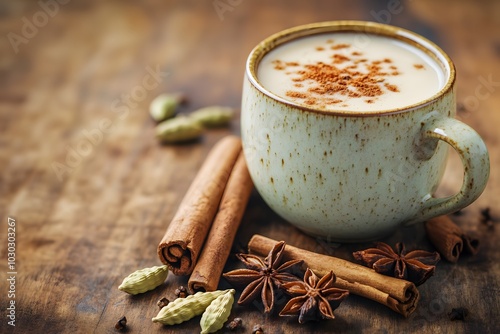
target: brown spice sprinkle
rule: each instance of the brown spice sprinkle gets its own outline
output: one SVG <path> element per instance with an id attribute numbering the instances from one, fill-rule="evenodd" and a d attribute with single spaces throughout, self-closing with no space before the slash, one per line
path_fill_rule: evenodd
<path id="1" fill-rule="evenodd" d="M 346 61 L 348 61 L 351 59 L 346 56 L 339 54 L 335 54 L 331 57 L 334 59 L 333 63 L 336 64 L 340 64 Z"/>
<path id="2" fill-rule="evenodd" d="M 319 62 L 311 64 L 301 64 L 298 62 L 285 62 L 278 60 L 273 62 L 277 66 L 286 68 L 289 67 L 301 67 L 292 71 L 291 75 L 294 86 L 299 88 L 304 86 L 303 82 L 306 82 L 310 88 L 305 92 L 290 90 L 286 92 L 286 96 L 296 99 L 304 100 L 301 102 L 308 105 L 328 105 L 337 104 L 345 101 L 332 98 L 332 95 L 336 94 L 347 97 L 356 98 L 368 98 L 363 101 L 370 104 L 375 103 L 376 97 L 388 92 L 399 92 L 398 86 L 387 83 L 385 77 L 390 76 L 396 76 L 400 74 L 396 66 L 392 65 L 392 59 L 386 58 L 369 62 L 366 58 L 360 58 L 362 53 L 354 50 L 350 55 L 335 53 L 331 56 L 333 62 L 329 63 Z M 331 49 L 336 50 L 346 48 L 351 48 L 351 44 L 336 44 L 331 46 Z M 358 70 L 358 63 L 365 63 L 365 72 Z M 347 62 L 352 62 L 346 66 L 341 66 Z M 345 107 L 345 103 L 340 106 Z"/>
<path id="3" fill-rule="evenodd" d="M 285 94 L 289 97 L 305 99 L 309 96 L 308 95 L 304 93 L 296 92 L 292 91 L 285 92 L 287 93 Z"/>
<path id="4" fill-rule="evenodd" d="M 274 69 L 279 70 L 284 70 L 285 68 L 285 66 L 281 60 L 275 60 L 271 62 L 275 65 L 274 68 Z"/>
<path id="5" fill-rule="evenodd" d="M 324 47 L 319 46 L 315 48 L 317 49 L 315 50 L 320 51 L 324 51 L 325 50 Z"/>
<path id="6" fill-rule="evenodd" d="M 317 99 L 309 97 L 310 98 L 307 98 L 304 102 L 304 103 L 309 105 L 313 105 L 317 103 Z"/>
<path id="7" fill-rule="evenodd" d="M 333 50 L 337 50 L 345 48 L 348 48 L 352 46 L 349 44 L 338 44 L 331 46 L 332 51 Z"/>
<path id="8" fill-rule="evenodd" d="M 389 90 L 393 92 L 399 92 L 399 90 L 397 86 L 386 83 L 383 85 Z"/>
<path id="9" fill-rule="evenodd" d="M 424 69 L 424 66 L 421 64 L 414 64 L 413 66 L 417 69 Z"/>

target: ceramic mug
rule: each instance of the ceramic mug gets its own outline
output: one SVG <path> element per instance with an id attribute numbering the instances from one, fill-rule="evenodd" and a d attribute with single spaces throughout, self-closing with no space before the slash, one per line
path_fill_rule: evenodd
<path id="1" fill-rule="evenodd" d="M 455 89 L 455 68 L 450 58 L 434 43 L 408 30 L 378 23 L 354 21 L 334 21 L 306 25 L 285 30 L 266 39 L 252 50 L 246 64 L 241 113 L 241 132 L 244 152 L 250 173 L 257 190 L 268 205 L 283 218 L 310 235 L 338 242 L 356 242 L 376 239 L 391 233 L 399 226 L 423 221 L 460 210 L 474 201 L 484 190 L 489 174 L 489 157 L 484 142 L 472 128 L 454 118 L 456 112 Z M 293 103 L 272 93 L 261 84 L 256 74 L 259 63 L 264 55 L 277 46 L 297 38 L 327 32 L 355 32 L 382 35 L 416 46 L 423 50 L 438 62 L 445 73 L 446 84 L 430 98 L 408 107 L 376 112 L 323 111 Z M 464 179 L 459 193 L 445 198 L 437 198 L 433 196 L 444 172 L 449 145 L 460 155 L 464 169 Z"/>

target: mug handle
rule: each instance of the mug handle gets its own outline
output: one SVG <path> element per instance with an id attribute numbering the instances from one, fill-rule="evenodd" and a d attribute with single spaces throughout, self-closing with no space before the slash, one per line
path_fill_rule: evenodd
<path id="1" fill-rule="evenodd" d="M 477 199 L 483 191 L 486 185 L 490 171 L 490 165 L 488 152 L 484 142 L 477 132 L 467 125 L 453 118 L 445 117 L 437 117 L 431 113 L 427 119 L 422 121 L 422 127 L 420 139 L 416 142 L 418 158 L 426 160 L 430 159 L 435 151 L 439 140 L 443 141 L 452 147 L 459 155 L 464 167 L 464 174 L 463 183 L 459 192 L 453 196 L 442 198 L 436 198 L 429 194 L 423 199 L 422 208 L 416 217 L 407 222 L 406 225 L 424 221 L 437 216 L 449 214 L 459 210 L 467 206 Z"/>

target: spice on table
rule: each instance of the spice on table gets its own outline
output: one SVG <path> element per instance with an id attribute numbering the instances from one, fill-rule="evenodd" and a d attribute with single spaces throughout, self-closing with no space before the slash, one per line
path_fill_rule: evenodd
<path id="1" fill-rule="evenodd" d="M 188 287 L 191 292 L 198 291 L 213 291 L 217 288 L 223 269 L 231 250 L 232 245 L 249 199 L 253 187 L 253 183 L 249 174 L 243 153 L 240 154 L 231 172 L 219 206 L 218 211 L 213 222 L 197 263 L 188 281 Z"/>
<path id="2" fill-rule="evenodd" d="M 162 122 L 157 125 L 155 130 L 157 138 L 163 143 L 170 144 L 181 143 L 195 140 L 201 137 L 205 129 L 196 121 L 187 117 L 180 116 L 175 118 L 166 120 Z"/>
<path id="3" fill-rule="evenodd" d="M 180 298 L 184 298 L 188 295 L 187 290 L 184 286 L 179 286 L 175 291 L 174 293 L 176 297 Z"/>
<path id="4" fill-rule="evenodd" d="M 274 244 L 271 248 L 267 256 L 263 261 L 260 257 L 250 254 L 237 254 L 238 259 L 245 265 L 247 269 L 237 269 L 224 274 L 223 275 L 230 283 L 238 287 L 246 286 L 240 296 L 237 304 L 246 305 L 260 297 L 263 304 L 265 313 L 269 313 L 274 307 L 275 289 L 287 282 L 300 281 L 299 278 L 291 273 L 292 272 L 299 269 L 303 262 L 302 260 L 291 260 L 281 264 L 285 242 L 282 241 Z"/>
<path id="5" fill-rule="evenodd" d="M 228 318 L 231 312 L 232 307 L 234 302 L 234 297 L 235 289 L 229 289 L 222 295 L 221 295 L 211 302 L 211 303 L 204 312 L 200 321 L 200 326 L 202 330 L 200 334 L 214 333 L 221 329 Z"/>
<path id="6" fill-rule="evenodd" d="M 229 124 L 234 114 L 233 108 L 220 106 L 208 106 L 210 107 L 205 107 L 192 112 L 189 116 L 190 118 L 195 120 L 203 126 L 208 128 L 217 127 L 221 127 Z"/>
<path id="7" fill-rule="evenodd" d="M 241 140 L 235 136 L 227 136 L 218 142 L 210 152 L 203 165 L 191 185 L 158 246 L 158 254 L 162 262 L 168 265 L 175 275 L 188 275 L 193 271 L 202 247 L 213 221 L 232 169 L 241 151 Z"/>
<path id="8" fill-rule="evenodd" d="M 256 325 L 253 327 L 252 334 L 264 334 L 264 332 L 261 326 L 262 325 Z"/>
<path id="9" fill-rule="evenodd" d="M 452 308 L 452 311 L 449 313 L 448 314 L 450 320 L 452 321 L 459 320 L 464 321 L 468 315 L 469 313 L 468 309 L 463 307 L 459 307 L 457 308 Z"/>
<path id="10" fill-rule="evenodd" d="M 466 233 L 447 216 L 440 216 L 429 220 L 425 224 L 425 229 L 428 237 L 441 255 L 448 261 L 453 263 L 457 262 L 462 252 L 465 252 L 474 255 L 478 253 L 479 249 L 479 240 Z"/>
<path id="11" fill-rule="evenodd" d="M 160 310 L 156 317 L 152 318 L 152 322 L 159 323 L 166 325 L 172 325 L 179 324 L 203 313 L 210 304 L 214 300 L 221 295 L 226 293 L 229 290 L 219 290 L 211 292 L 198 292 L 194 295 L 190 295 L 185 298 L 178 298 L 174 300 Z"/>
<path id="12" fill-rule="evenodd" d="M 333 270 L 336 275 L 336 280 L 334 283 L 334 287 L 348 290 L 350 294 L 355 294 L 375 301 L 407 317 L 414 312 L 418 303 L 420 296 L 415 284 L 411 282 L 382 275 L 367 267 L 338 258 L 305 250 L 294 246 L 286 245 L 283 254 L 283 260 L 303 260 L 305 265 L 310 268 L 318 275 L 323 276 Z M 258 255 L 266 254 L 269 249 L 278 242 L 277 241 L 260 235 L 254 235 L 248 243 L 248 248 L 250 252 Z"/>
<path id="13" fill-rule="evenodd" d="M 164 265 L 160 266 L 155 266 L 150 268 L 146 268 L 138 270 L 132 273 L 125 278 L 118 288 L 120 290 L 128 293 L 133 295 L 146 292 L 154 289 L 162 284 L 166 279 L 168 275 L 168 267 Z"/>
<path id="14" fill-rule="evenodd" d="M 487 208 L 481 209 L 481 222 L 486 225 L 489 227 L 487 228 L 493 228 L 493 220 L 490 212 L 490 208 L 488 206 Z"/>
<path id="15" fill-rule="evenodd" d="M 117 323 L 115 324 L 115 328 L 118 330 L 124 330 L 126 328 L 127 324 L 127 320 L 125 316 L 123 316 L 123 317 L 119 319 Z"/>
<path id="16" fill-rule="evenodd" d="M 150 107 L 150 114 L 153 119 L 158 122 L 171 118 L 175 115 L 175 111 L 178 105 L 186 101 L 186 98 L 182 94 L 178 93 L 173 93 L 169 94 L 162 94 L 158 96 L 151 102 Z"/>
<path id="17" fill-rule="evenodd" d="M 231 331 L 233 331 L 241 327 L 242 327 L 242 319 L 237 317 L 238 318 L 235 318 L 226 325 L 226 328 L 230 330 Z"/>
<path id="18" fill-rule="evenodd" d="M 423 283 L 434 274 L 435 269 L 435 265 L 440 259 L 439 253 L 435 252 L 430 252 L 422 250 L 415 250 L 407 253 L 404 244 L 400 242 L 396 244 L 396 252 L 388 245 L 382 242 L 377 242 L 375 248 L 370 248 L 365 250 L 354 252 L 353 255 L 357 260 L 362 261 L 369 267 L 373 269 L 377 272 L 384 275 L 393 276 L 400 279 L 408 280 L 416 284 L 417 286 Z"/>
<path id="19" fill-rule="evenodd" d="M 165 297 L 161 298 L 157 303 L 157 306 L 161 309 L 169 304 L 170 301 Z"/>
<path id="20" fill-rule="evenodd" d="M 308 268 L 304 276 L 304 281 L 289 282 L 282 285 L 282 287 L 286 292 L 294 297 L 288 302 L 280 313 L 279 316 L 299 315 L 298 320 L 301 324 L 310 320 L 335 319 L 333 312 L 348 295 L 350 293 L 346 290 L 335 288 L 334 285 L 336 278 L 332 270 L 320 279 L 316 276 L 312 270 Z"/>

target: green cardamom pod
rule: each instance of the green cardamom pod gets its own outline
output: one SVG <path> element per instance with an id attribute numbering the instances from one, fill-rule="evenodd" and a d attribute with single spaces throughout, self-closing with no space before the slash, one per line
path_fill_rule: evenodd
<path id="1" fill-rule="evenodd" d="M 150 114 L 153 119 L 158 122 L 171 118 L 175 115 L 175 111 L 178 105 L 183 101 L 183 97 L 179 94 L 161 94 L 152 101 L 150 105 Z"/>
<path id="2" fill-rule="evenodd" d="M 232 307 L 234 300 L 234 296 L 235 290 L 231 289 L 225 293 L 216 298 L 207 308 L 203 314 L 200 322 L 201 330 L 202 328 L 201 334 L 213 333 L 217 331 L 222 328 L 224 324 L 227 320 L 231 312 Z"/>
<path id="3" fill-rule="evenodd" d="M 157 125 L 156 130 L 156 137 L 163 142 L 168 143 L 175 143 L 193 140 L 201 136 L 203 132 L 203 127 L 199 123 L 192 119 L 185 117 L 178 117 L 173 119 L 167 120 Z"/>
<path id="4" fill-rule="evenodd" d="M 168 268 L 165 264 L 161 266 L 155 266 L 150 268 L 146 268 L 138 270 L 126 277 L 118 288 L 120 290 L 128 293 L 133 295 L 146 292 L 154 289 L 163 283 L 167 277 L 168 273 Z"/>
<path id="5" fill-rule="evenodd" d="M 156 317 L 152 318 L 152 322 L 157 322 L 166 325 L 170 325 L 179 324 L 203 313 L 203 312 L 209 305 L 215 299 L 226 292 L 226 290 L 216 290 L 218 291 L 206 292 L 198 292 L 194 295 L 190 295 L 185 298 L 178 298 L 171 302 L 160 310 Z"/>
<path id="6" fill-rule="evenodd" d="M 211 106 L 196 110 L 189 115 L 190 118 L 194 119 L 205 127 L 218 127 L 228 125 L 233 116 L 234 112 L 233 108 L 218 106 Z"/>

